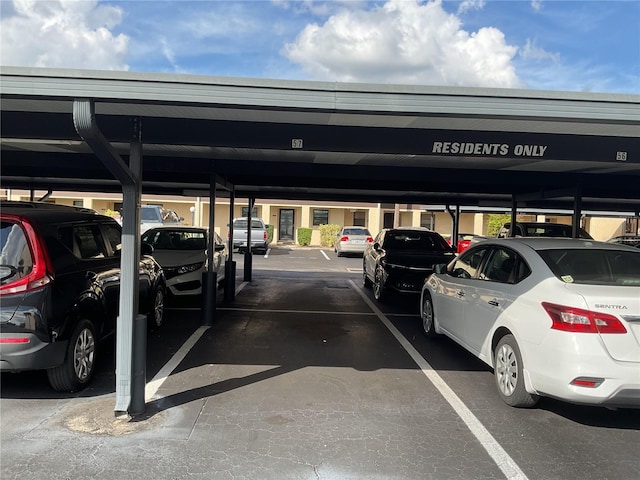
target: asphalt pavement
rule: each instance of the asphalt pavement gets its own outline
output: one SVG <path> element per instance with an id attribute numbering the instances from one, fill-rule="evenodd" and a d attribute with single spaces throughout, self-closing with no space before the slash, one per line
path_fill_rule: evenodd
<path id="1" fill-rule="evenodd" d="M 0 478 L 9 479 L 121 480 L 172 479 L 340 479 L 563 479 L 637 479 L 640 466 L 640 416 L 637 411 L 615 411 L 574 406 L 544 398 L 536 410 L 513 409 L 501 403 L 493 385 L 492 373 L 485 365 L 446 339 L 432 343 L 420 335 L 417 302 L 410 297 L 391 298 L 387 304 L 376 304 L 362 283 L 360 258 L 337 258 L 330 250 L 279 247 L 253 259 L 252 282 L 243 282 L 242 256 L 237 256 L 237 294 L 232 304 L 218 300 L 215 322 L 209 327 L 202 326 L 199 300 L 170 300 L 163 329 L 148 336 L 147 397 L 145 413 L 133 418 L 115 419 L 115 360 L 113 342 L 103 345 L 96 378 L 89 388 L 72 396 L 51 391 L 42 372 L 2 375 Z"/>

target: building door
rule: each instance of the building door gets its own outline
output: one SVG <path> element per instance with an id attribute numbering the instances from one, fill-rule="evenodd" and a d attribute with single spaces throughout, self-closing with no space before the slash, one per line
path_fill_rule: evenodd
<path id="1" fill-rule="evenodd" d="M 393 228 L 394 226 L 394 213 L 392 212 L 385 212 L 383 218 L 383 228 Z"/>
<path id="2" fill-rule="evenodd" d="M 279 241 L 284 242 L 294 242 L 294 209 L 280 209 L 279 214 Z"/>

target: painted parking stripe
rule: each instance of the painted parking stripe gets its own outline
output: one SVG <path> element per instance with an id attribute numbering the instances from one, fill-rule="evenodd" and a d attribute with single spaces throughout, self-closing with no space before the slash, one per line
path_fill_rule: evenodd
<path id="1" fill-rule="evenodd" d="M 210 326 L 200 326 L 187 340 L 180 348 L 145 387 L 145 397 L 146 401 L 150 401 L 156 394 L 158 390 L 164 382 L 181 362 Z"/>
<path id="2" fill-rule="evenodd" d="M 526 476 L 515 462 L 476 417 L 433 368 L 417 351 L 368 297 L 351 279 L 349 282 L 353 289 L 357 291 L 367 304 L 403 347 L 422 371 L 468 427 L 500 469 L 509 480 L 527 480 Z"/>
<path id="3" fill-rule="evenodd" d="M 320 251 L 325 258 L 327 260 L 331 260 L 329 256 L 326 254 L 324 250 L 320 250 Z"/>
<path id="4" fill-rule="evenodd" d="M 164 382 L 178 366 L 210 326 L 200 326 L 185 342 L 180 348 L 160 370 L 145 387 L 145 401 L 149 401 L 154 398 L 158 390 Z M 247 282 L 243 282 L 236 289 L 235 293 L 236 295 L 246 286 Z"/>

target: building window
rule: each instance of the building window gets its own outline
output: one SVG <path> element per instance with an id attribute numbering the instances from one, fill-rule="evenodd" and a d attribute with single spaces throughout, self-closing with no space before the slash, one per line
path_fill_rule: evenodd
<path id="1" fill-rule="evenodd" d="M 435 230 L 435 215 L 432 213 L 421 213 L 420 220 L 420 226 L 426 228 L 433 230 Z"/>
<path id="2" fill-rule="evenodd" d="M 249 208 L 247 207 L 242 207 L 242 212 L 241 216 L 243 217 L 247 217 L 248 215 Z M 254 207 L 252 210 L 252 217 L 258 217 L 258 211 L 257 207 Z"/>
<path id="3" fill-rule="evenodd" d="M 315 226 L 324 225 L 328 224 L 329 216 L 329 210 L 327 209 L 314 209 L 313 212 L 313 225 Z"/>
<path id="4" fill-rule="evenodd" d="M 83 207 L 84 205 L 84 201 L 82 200 L 73 200 L 73 206 L 78 207 Z"/>
<path id="5" fill-rule="evenodd" d="M 351 223 L 355 226 L 360 226 L 365 227 L 366 225 L 366 212 L 364 211 L 357 211 L 353 212 L 353 223 Z"/>

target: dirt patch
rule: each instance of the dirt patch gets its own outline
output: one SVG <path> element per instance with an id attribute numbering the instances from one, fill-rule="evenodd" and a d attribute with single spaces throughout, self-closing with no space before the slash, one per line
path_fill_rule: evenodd
<path id="1" fill-rule="evenodd" d="M 80 433 L 104 436 L 120 436 L 148 430 L 160 424 L 163 417 L 163 412 L 152 412 L 148 411 L 138 416 L 133 417 L 127 416 L 116 417 L 114 413 L 115 399 L 111 397 L 102 399 L 83 402 L 64 411 L 64 418 L 62 422 L 65 428 Z"/>

